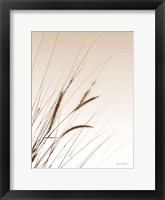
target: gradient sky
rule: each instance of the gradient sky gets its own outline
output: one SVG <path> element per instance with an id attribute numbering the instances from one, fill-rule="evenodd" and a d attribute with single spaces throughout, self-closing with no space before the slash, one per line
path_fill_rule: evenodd
<path id="1" fill-rule="evenodd" d="M 78 104 L 81 98 L 90 86 L 92 82 L 96 80 L 96 84 L 93 86 L 89 97 L 98 96 L 100 97 L 82 109 L 82 113 L 75 123 L 84 123 L 97 108 L 102 108 L 111 102 L 112 102 L 100 115 L 100 117 L 91 132 L 91 135 L 94 134 L 102 128 L 108 130 L 107 134 L 115 130 L 119 131 L 108 144 L 104 148 L 100 149 L 89 163 L 85 166 L 93 169 L 93 165 L 98 163 L 98 159 L 102 158 L 103 153 L 105 156 L 110 154 L 129 138 L 132 138 L 110 157 L 102 166 L 104 168 L 119 167 L 133 167 L 133 52 L 133 32 L 49 32 L 32 32 L 32 67 L 33 71 L 32 76 L 32 105 L 34 101 L 43 76 L 46 69 L 48 67 L 44 84 L 43 89 L 45 96 L 44 103 L 46 101 L 55 89 L 57 89 L 57 95 L 62 86 L 68 78 L 68 74 L 74 71 L 81 61 L 92 43 L 95 42 L 82 63 L 83 68 L 73 83 L 72 87 L 68 91 L 65 99 L 63 103 L 65 107 L 62 111 L 61 119 L 75 108 Z M 125 162 L 129 164 L 126 166 L 118 166 L 115 164 L 121 162 Z M 79 162 L 78 158 L 67 167 L 73 168 L 74 164 Z M 91 136 L 87 135 L 83 141 L 82 145 L 86 143 Z M 72 67 L 75 63 L 75 68 Z M 107 121 L 111 118 L 110 122 Z M 82 157 L 86 154 L 85 152 Z M 93 148 L 94 146 L 89 147 Z"/>

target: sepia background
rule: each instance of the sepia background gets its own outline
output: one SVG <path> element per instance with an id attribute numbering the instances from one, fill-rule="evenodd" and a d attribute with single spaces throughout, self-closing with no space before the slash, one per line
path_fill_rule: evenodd
<path id="1" fill-rule="evenodd" d="M 91 84 L 95 81 L 88 98 L 99 96 L 98 98 L 83 107 L 72 117 L 65 120 L 58 128 L 57 136 L 72 126 L 87 123 L 94 127 L 91 129 L 85 129 L 76 141 L 67 155 L 64 161 L 60 158 L 56 161 L 52 161 L 59 153 L 64 146 L 63 143 L 58 145 L 58 149 L 52 153 L 50 160 L 46 168 L 53 162 L 52 168 L 58 168 L 60 163 L 66 168 L 79 168 L 81 165 L 83 168 L 133 168 L 133 32 L 32 32 L 32 106 L 34 105 L 44 76 L 46 76 L 42 85 L 42 91 L 39 96 L 43 106 L 51 96 L 51 98 L 49 102 L 35 122 L 32 127 L 32 138 L 33 140 L 35 130 L 39 125 L 42 118 L 49 109 L 57 97 L 63 86 L 69 82 L 69 75 L 73 73 L 81 64 L 81 70 L 75 79 L 67 92 L 60 108 L 59 121 L 64 119 L 79 103 L 84 93 L 90 88 Z M 94 137 L 104 132 L 106 133 L 90 144 L 66 164 L 69 159 L 86 145 Z M 73 135 L 78 133 L 73 131 L 64 138 L 62 142 L 67 143 Z M 100 147 L 97 150 L 83 166 L 82 163 L 96 147 Z M 45 152 L 50 143 L 49 139 L 43 148 L 43 153 Z M 113 135 L 103 145 L 99 146 L 101 142 L 105 140 L 109 135 Z M 70 150 L 66 147 L 61 154 L 61 156 Z M 97 115 L 91 118 L 94 113 L 100 111 Z M 34 113 L 32 109 L 32 118 L 34 117 Z"/>

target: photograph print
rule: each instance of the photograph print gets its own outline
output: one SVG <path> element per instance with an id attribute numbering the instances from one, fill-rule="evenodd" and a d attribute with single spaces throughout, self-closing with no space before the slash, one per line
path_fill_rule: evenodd
<path id="1" fill-rule="evenodd" d="M 134 139 L 133 134 L 133 92 L 134 70 L 133 57 L 134 53 L 133 38 L 134 33 L 129 31 L 89 32 L 55 32 L 57 31 L 35 32 L 31 32 L 31 46 L 32 56 L 31 60 L 32 88 L 32 124 L 31 143 L 32 147 L 31 152 L 31 161 L 33 169 L 59 169 L 63 168 L 68 169 L 100 169 L 104 168 L 111 169 L 133 168 L 133 162 L 134 158 L 133 149 L 133 143 Z"/>

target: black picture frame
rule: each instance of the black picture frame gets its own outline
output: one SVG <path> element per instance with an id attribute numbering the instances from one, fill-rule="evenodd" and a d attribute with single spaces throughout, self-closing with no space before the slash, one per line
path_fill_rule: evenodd
<path id="1" fill-rule="evenodd" d="M 164 68 L 165 60 L 165 2 L 162 0 L 0 0 L 0 198 L 3 199 L 53 199 L 107 199 L 142 199 L 153 199 L 151 200 L 165 199 L 165 127 L 164 123 L 165 107 L 165 66 Z M 122 190 L 112 191 L 90 191 L 92 190 L 86 191 L 81 190 L 79 191 L 66 191 L 64 190 L 60 191 L 56 190 L 52 191 L 19 190 L 10 190 L 10 104 L 12 103 L 10 100 L 10 10 L 59 10 L 64 9 L 81 10 L 81 9 L 94 10 L 148 10 L 155 10 L 156 22 L 156 27 L 155 31 L 156 35 L 156 85 L 155 97 L 156 101 L 156 122 L 156 128 L 155 133 L 156 139 L 155 143 L 156 147 L 156 178 L 155 176 L 156 189 L 151 191 L 142 190 L 144 191 L 137 190 L 133 191 L 126 191 Z"/>

